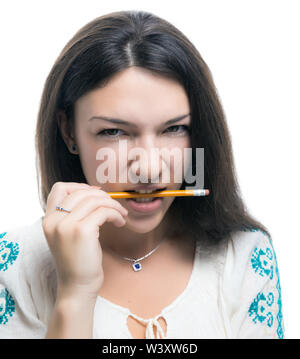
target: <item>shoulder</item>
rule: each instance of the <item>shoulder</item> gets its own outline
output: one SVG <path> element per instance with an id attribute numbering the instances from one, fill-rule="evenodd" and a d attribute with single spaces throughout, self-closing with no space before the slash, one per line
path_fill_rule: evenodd
<path id="1" fill-rule="evenodd" d="M 55 268 L 50 250 L 45 237 L 42 226 L 42 216 L 39 219 L 28 225 L 15 227 L 6 231 L 1 230 L 0 235 L 0 306 L 0 332 L 5 336 L 14 338 L 17 334 L 13 334 L 14 330 L 22 328 L 24 334 L 30 337 L 32 333 L 40 333 L 44 328 L 42 323 L 46 323 L 49 316 L 49 309 L 52 304 L 55 295 L 56 283 Z"/>
<path id="2" fill-rule="evenodd" d="M 225 263 L 225 270 L 227 275 L 231 277 L 242 278 L 247 273 L 255 279 L 257 278 L 273 279 L 276 273 L 278 274 L 278 267 L 273 242 L 267 233 L 257 228 L 246 230 L 241 230 L 231 234 L 227 247 Z"/>
<path id="3" fill-rule="evenodd" d="M 222 293 L 232 319 L 233 327 L 236 327 L 236 335 L 243 335 L 247 336 L 256 335 L 255 331 L 250 335 L 251 329 L 256 330 L 260 327 L 264 328 L 264 336 L 271 336 L 283 337 L 282 305 L 280 280 L 277 260 L 273 242 L 267 233 L 256 228 L 250 230 L 240 231 L 233 233 L 228 243 L 224 268 Z M 241 323 L 241 318 L 246 318 L 244 332 L 239 332 L 238 327 Z"/>
<path id="4" fill-rule="evenodd" d="M 0 235 L 0 273 L 11 273 L 16 268 L 20 266 L 19 265 L 33 267 L 35 263 L 47 257 L 49 253 L 49 249 L 42 227 L 42 216 L 39 219 L 29 225 L 17 226 L 6 231 L 1 230 Z"/>
<path id="5" fill-rule="evenodd" d="M 234 233 L 230 236 L 228 243 L 226 260 L 236 267 L 248 269 L 251 269 L 262 277 L 268 276 L 273 277 L 275 268 L 273 266 L 278 263 L 276 261 L 276 256 L 272 239 L 271 239 L 267 233 L 257 228 L 246 230 L 241 230 Z"/>
<path id="6" fill-rule="evenodd" d="M 260 229 L 256 228 L 251 228 L 253 229 L 248 229 L 237 231 L 231 234 L 229 242 L 229 246 L 233 247 L 237 250 L 245 253 L 252 250 L 254 248 L 262 246 L 263 247 L 272 247 L 272 241 L 268 234 Z"/>
<path id="7" fill-rule="evenodd" d="M 3 272 L 8 270 L 9 266 L 12 266 L 17 259 L 19 255 L 20 250 L 20 246 L 19 244 L 15 239 L 15 233 L 11 234 L 11 233 L 3 232 L 1 233 L 0 234 L 0 272 L 3 271 Z"/>

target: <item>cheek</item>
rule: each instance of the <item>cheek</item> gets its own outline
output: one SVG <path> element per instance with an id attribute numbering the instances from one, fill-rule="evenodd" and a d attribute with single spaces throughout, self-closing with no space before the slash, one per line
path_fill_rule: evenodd
<path id="1" fill-rule="evenodd" d="M 88 183 L 91 184 L 97 185 L 101 185 L 102 184 L 98 183 L 96 176 L 97 170 L 97 168 L 99 164 L 97 160 L 96 159 L 96 155 L 92 156 L 90 155 L 86 155 L 88 156 L 81 156 L 80 160 L 83 172 L 86 178 Z"/>
<path id="2" fill-rule="evenodd" d="M 83 171 L 88 183 L 97 185 L 101 185 L 97 180 L 97 169 L 101 163 L 102 163 L 108 160 L 106 159 L 102 160 L 98 160 L 97 157 L 98 150 L 102 148 L 90 138 L 85 138 L 85 139 L 81 141 L 80 148 L 80 160 Z"/>
<path id="3" fill-rule="evenodd" d="M 80 145 L 80 155 L 79 153 L 81 165 L 86 178 L 95 175 L 95 168 L 97 164 L 96 161 L 96 149 L 88 143 L 83 143 L 85 144 Z"/>
<path id="4" fill-rule="evenodd" d="M 178 152 L 178 155 L 174 156 L 172 156 L 172 160 L 170 162 L 170 172 L 175 176 L 182 181 L 184 180 L 185 171 L 188 167 L 191 162 L 192 157 L 192 151 L 190 147 L 188 146 L 190 141 L 186 140 L 182 140 L 177 146 L 169 149 L 172 150 L 177 154 Z M 174 150 L 176 147 L 176 151 Z"/>

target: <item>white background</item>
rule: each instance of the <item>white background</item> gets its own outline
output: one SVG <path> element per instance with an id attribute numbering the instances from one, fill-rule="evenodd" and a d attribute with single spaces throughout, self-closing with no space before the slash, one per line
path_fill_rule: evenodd
<path id="1" fill-rule="evenodd" d="M 1 55 L 0 60 L 0 114 L 0 162 L 1 166 L 0 185 L 0 233 L 16 226 L 30 224 L 43 214 L 38 198 L 35 166 L 34 135 L 40 99 L 45 80 L 60 51 L 77 30 L 96 17 L 116 10 L 146 10 L 166 19 L 180 29 L 194 44 L 210 68 L 223 105 L 231 134 L 237 173 L 244 200 L 250 212 L 270 230 L 273 239 L 278 261 L 281 281 L 284 319 L 287 338 L 300 338 L 300 315 L 299 265 L 300 239 L 298 227 L 299 220 L 299 172 L 300 108 L 299 104 L 300 64 L 299 40 L 300 28 L 300 2 L 288 0 L 276 1 L 215 0 L 199 1 L 108 1 L 22 1 L 1 2 L 0 12 Z"/>

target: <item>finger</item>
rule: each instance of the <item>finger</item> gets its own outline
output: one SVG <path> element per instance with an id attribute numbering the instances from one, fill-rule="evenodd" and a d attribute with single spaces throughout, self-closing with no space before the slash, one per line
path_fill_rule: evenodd
<path id="1" fill-rule="evenodd" d="M 64 198 L 62 202 L 59 203 L 59 206 L 68 210 L 72 210 L 73 209 L 82 201 L 86 198 L 91 197 L 91 196 L 100 199 L 105 198 L 112 201 L 110 203 L 114 203 L 117 207 L 121 209 L 126 213 L 129 212 L 120 204 L 121 203 L 112 198 L 106 192 L 98 189 L 94 189 L 90 188 L 88 189 L 80 189 L 68 195 Z"/>
<path id="2" fill-rule="evenodd" d="M 49 214 L 53 213 L 52 216 L 53 217 L 57 219 L 61 219 L 62 218 L 70 212 L 65 212 L 70 211 L 75 207 L 78 202 L 83 199 L 87 197 L 87 193 L 89 195 L 93 194 L 95 196 L 102 198 L 102 197 L 111 198 L 106 192 L 98 189 L 92 188 L 92 186 L 88 186 L 88 187 L 79 188 L 79 189 L 73 191 L 65 196 L 62 201 L 58 202 L 56 202 L 55 208 L 55 212 L 49 209 Z M 57 212 L 56 207 L 59 207 L 67 211 L 64 211 L 58 211 Z"/>
<path id="3" fill-rule="evenodd" d="M 84 188 L 88 188 L 90 187 L 88 184 L 72 182 L 56 182 L 52 187 L 47 199 L 47 214 L 53 213 L 56 212 L 56 206 L 59 206 L 59 203 L 63 201 L 64 197 L 75 191 L 77 191 Z"/>
<path id="4" fill-rule="evenodd" d="M 100 207 L 91 213 L 90 215 L 86 217 L 81 221 L 79 222 L 83 223 L 85 228 L 92 228 L 96 226 L 100 227 L 106 222 L 112 222 L 115 226 L 120 227 L 126 224 L 126 219 L 117 211 L 115 209 L 109 208 Z"/>
<path id="5" fill-rule="evenodd" d="M 75 221 L 79 221 L 90 215 L 95 210 L 100 207 L 111 208 L 119 211 L 122 216 L 126 216 L 128 212 L 122 207 L 120 203 L 110 198 L 101 197 L 93 195 L 95 196 L 89 196 L 84 198 L 75 205 L 71 212 L 68 216 L 68 219 Z"/>

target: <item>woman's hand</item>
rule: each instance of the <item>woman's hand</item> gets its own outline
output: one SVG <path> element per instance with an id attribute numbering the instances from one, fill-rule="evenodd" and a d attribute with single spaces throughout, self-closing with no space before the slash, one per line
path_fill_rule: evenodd
<path id="1" fill-rule="evenodd" d="M 42 225 L 51 252 L 54 258 L 56 266 L 58 281 L 58 297 L 63 298 L 89 298 L 96 299 L 104 279 L 102 264 L 102 251 L 99 239 L 99 230 L 105 222 L 112 222 L 115 226 L 119 227 L 123 226 L 126 222 L 125 218 L 128 212 L 119 202 L 111 198 L 106 192 L 86 184 L 71 182 L 56 182 L 53 186 L 47 200 L 47 206 Z M 64 212 L 56 210 L 56 205 L 71 211 L 71 213 Z"/>

